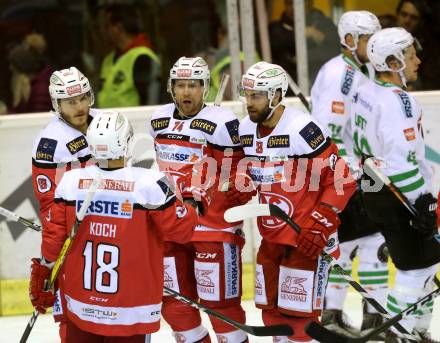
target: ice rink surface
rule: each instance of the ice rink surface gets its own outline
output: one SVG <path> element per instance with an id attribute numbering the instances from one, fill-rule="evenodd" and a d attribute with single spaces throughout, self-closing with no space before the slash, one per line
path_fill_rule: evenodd
<path id="1" fill-rule="evenodd" d="M 55 343 L 59 342 L 57 326 L 53 321 L 52 315 L 40 315 L 28 340 L 29 343 Z M 28 321 L 31 316 L 14 316 L 10 317 L 0 317 L 0 343 L 14 343 L 18 342 Z M 350 291 L 346 303 L 345 310 L 355 325 L 360 326 L 361 316 L 361 307 L 360 296 Z M 245 301 L 244 306 L 247 317 L 247 324 L 252 325 L 262 325 L 260 310 L 256 309 L 252 301 Z M 173 343 L 174 341 L 171 335 L 171 331 L 168 325 L 162 320 L 160 331 L 152 336 L 152 343 Z M 440 339 L 440 300 L 437 298 L 434 308 L 434 316 L 431 327 L 434 338 Z M 272 342 L 271 338 L 250 336 L 249 342 Z M 206 327 L 210 327 L 208 318 L 203 313 L 203 320 Z M 215 337 L 213 333 L 210 329 L 211 337 Z"/>

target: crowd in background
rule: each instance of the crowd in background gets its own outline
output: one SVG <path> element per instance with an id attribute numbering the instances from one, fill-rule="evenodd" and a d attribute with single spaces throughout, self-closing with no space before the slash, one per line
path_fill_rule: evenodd
<path id="1" fill-rule="evenodd" d="M 2 31 L 0 49 L 0 74 L 0 114 L 43 112 L 52 110 L 47 89 L 52 71 L 74 65 L 84 71 L 91 81 L 96 92 L 98 107 L 123 107 L 167 103 L 166 83 L 171 62 L 183 55 L 190 56 L 200 55 L 208 61 L 212 74 L 210 101 L 214 97 L 221 73 L 228 72 L 230 61 L 228 45 L 226 10 L 226 0 L 160 0 L 104 1 L 100 0 L 71 2 L 62 0 L 30 1 L 3 1 L 0 7 L 0 27 Z M 439 47 L 440 29 L 436 24 L 440 18 L 440 2 L 423 0 L 390 1 L 389 14 L 378 16 L 383 27 L 402 26 L 415 36 L 418 54 L 422 61 L 417 82 L 409 86 L 411 90 L 429 90 L 440 89 Z M 335 22 L 339 18 L 330 18 L 311 0 L 305 0 L 307 40 L 310 84 L 312 84 L 321 65 L 341 51 Z M 273 62 L 282 65 L 291 76 L 296 79 L 296 67 L 293 13 L 292 0 L 282 0 L 283 10 L 280 18 L 272 21 L 271 6 L 274 1 L 265 1 L 268 9 L 270 43 Z M 261 59 L 257 38 L 256 60 Z M 231 99 L 231 92 L 227 89 L 224 99 Z M 260 35 L 256 25 L 256 35 Z"/>

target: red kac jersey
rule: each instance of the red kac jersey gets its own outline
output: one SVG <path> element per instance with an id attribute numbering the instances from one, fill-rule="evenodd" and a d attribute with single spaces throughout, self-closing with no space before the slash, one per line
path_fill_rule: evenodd
<path id="1" fill-rule="evenodd" d="M 191 239 L 193 228 L 197 222 L 197 215 L 193 207 L 181 203 L 170 189 L 167 179 L 162 173 L 135 167 L 118 169 L 110 171 L 102 170 L 95 166 L 90 166 L 83 169 L 77 169 L 66 172 L 56 189 L 54 203 L 51 209 L 51 217 L 43 231 L 42 254 L 48 261 L 55 261 L 88 191 L 93 179 L 100 173 L 102 180 L 81 224 L 66 259 L 64 267 L 64 291 L 67 304 L 67 315 L 79 328 L 99 335 L 126 336 L 155 332 L 159 329 L 163 284 L 163 240 L 173 238 L 183 244 Z"/>

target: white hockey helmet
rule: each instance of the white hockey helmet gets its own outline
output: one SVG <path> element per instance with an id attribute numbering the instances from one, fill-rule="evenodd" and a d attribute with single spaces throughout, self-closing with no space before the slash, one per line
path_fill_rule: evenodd
<path id="1" fill-rule="evenodd" d="M 262 61 L 256 63 L 250 67 L 242 77 L 240 88 L 240 95 L 246 89 L 258 91 L 265 91 L 269 100 L 269 106 L 272 110 L 272 102 L 275 96 L 277 90 L 281 89 L 281 99 L 280 103 L 284 100 L 288 87 L 288 81 L 286 72 L 281 66 Z"/>
<path id="2" fill-rule="evenodd" d="M 90 106 L 92 106 L 94 102 L 94 94 L 88 79 L 75 67 L 70 67 L 70 68 L 57 71 L 53 72 L 50 78 L 49 92 L 51 97 L 52 103 L 55 112 L 59 114 L 59 105 L 58 100 L 63 99 L 69 98 L 84 94 L 90 92 L 90 96 L 91 100 Z"/>
<path id="3" fill-rule="evenodd" d="M 203 100 L 205 100 L 208 95 L 210 83 L 210 73 L 207 62 L 203 58 L 199 57 L 180 57 L 173 66 L 170 70 L 170 74 L 167 87 L 168 92 L 172 95 L 174 101 L 174 95 L 172 89 L 172 82 L 176 80 L 182 79 L 189 80 L 202 80 L 204 88 L 203 95 Z"/>
<path id="4" fill-rule="evenodd" d="M 372 13 L 368 11 L 348 11 L 343 14 L 340 19 L 338 25 L 338 32 L 340 39 L 340 43 L 347 48 L 353 51 L 357 49 L 360 34 L 361 35 L 372 35 L 381 29 L 381 26 L 377 17 Z M 354 47 L 350 47 L 346 42 L 346 37 L 349 33 L 352 35 L 355 45 Z"/>
<path id="5" fill-rule="evenodd" d="M 117 159 L 121 157 L 131 157 L 130 141 L 133 135 L 133 130 L 131 125 L 126 116 L 116 111 L 109 111 L 107 110 L 96 115 L 90 124 L 87 131 L 87 139 L 92 156 L 98 159 Z"/>
<path id="6" fill-rule="evenodd" d="M 384 29 L 374 34 L 367 43 L 367 51 L 368 57 L 375 70 L 381 72 L 391 71 L 396 72 L 402 72 L 406 67 L 404 55 L 406 49 L 414 43 L 414 39 L 412 35 L 403 28 L 394 27 Z M 387 60 L 389 56 L 394 56 L 403 65 L 397 70 L 393 70 L 388 66 Z"/>

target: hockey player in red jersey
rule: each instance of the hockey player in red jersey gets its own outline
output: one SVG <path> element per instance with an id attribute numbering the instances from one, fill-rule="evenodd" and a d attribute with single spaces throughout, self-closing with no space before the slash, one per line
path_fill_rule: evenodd
<path id="1" fill-rule="evenodd" d="M 282 104 L 288 87 L 286 72 L 279 66 L 262 61 L 250 67 L 242 78 L 240 94 L 247 107 L 248 115 L 240 124 L 239 131 L 241 142 L 247 159 L 246 163 L 240 164 L 237 170 L 246 167 L 258 191 L 260 203 L 272 203 L 284 210 L 303 230 L 298 234 L 284 222 L 272 217 L 259 217 L 257 223 L 263 239 L 257 255 L 255 290 L 255 305 L 262 310 L 262 317 L 265 325 L 287 322 L 294 330 L 294 336 L 274 338 L 274 342 L 312 342 L 311 338 L 304 332 L 304 325 L 311 320 L 317 321 L 322 309 L 328 275 L 328 264 L 319 256 L 324 249 L 328 254 L 338 255 L 337 228 L 340 224 L 338 213 L 344 209 L 356 186 L 343 160 L 339 157 L 337 148 L 330 138 L 325 136 L 321 125 L 308 114 Z"/>
<path id="2" fill-rule="evenodd" d="M 169 186 L 167 178 L 160 172 L 133 167 L 126 167 L 126 159 L 130 157 L 129 143 L 133 134 L 131 126 L 126 117 L 116 112 L 108 111 L 97 115 L 89 126 L 87 137 L 91 153 L 99 162 L 99 167 L 94 165 L 66 172 L 56 188 L 54 203 L 51 208 L 51 217 L 44 227 L 42 245 L 42 259 L 33 259 L 31 274 L 30 295 L 35 308 L 44 310 L 53 294 L 43 290 L 44 282 L 50 274 L 50 269 L 60 252 L 93 179 L 101 175 L 101 181 L 75 237 L 64 264 L 65 285 L 64 290 L 67 306 L 67 342 L 104 342 L 122 342 L 139 343 L 149 341 L 149 334 L 159 330 L 163 281 L 163 265 L 157 262 L 163 259 L 163 240 L 172 237 L 182 243 L 189 241 L 198 218 L 195 208 L 178 200 Z M 201 209 L 205 208 L 209 202 L 205 192 L 198 192 Z M 193 198 L 193 192 L 186 187 L 181 191 L 184 197 Z"/>
<path id="3" fill-rule="evenodd" d="M 148 128 L 155 141 L 155 146 L 159 168 L 181 184 L 199 182 L 206 184 L 213 184 L 213 200 L 206 215 L 200 219 L 195 229 L 191 244 L 182 245 L 172 239 L 166 242 L 166 252 L 164 262 L 166 286 L 182 293 L 193 299 L 200 298 L 201 303 L 241 323 L 245 323 L 245 314 L 241 306 L 241 252 L 244 242 L 241 222 L 230 224 L 223 220 L 225 209 L 248 202 L 252 196 L 252 192 L 242 193 L 233 187 L 237 164 L 244 154 L 239 144 L 238 129 L 239 122 L 231 111 L 217 106 L 206 106 L 205 100 L 209 90 L 210 74 L 207 64 L 203 59 L 198 57 L 190 58 L 182 57 L 171 67 L 168 88 L 174 102 L 163 106 L 152 115 Z M 181 304 L 171 297 L 165 296 L 162 314 L 172 328 L 177 342 L 210 342 L 207 329 L 202 326 L 199 312 L 195 309 Z M 247 342 L 247 334 L 215 318 L 211 317 L 211 322 L 219 342 Z M 201 169 L 205 160 L 210 167 Z"/>
<path id="4" fill-rule="evenodd" d="M 75 66 L 70 68 L 56 71 L 51 75 L 49 89 L 54 111 L 54 116 L 47 126 L 41 131 L 35 141 L 32 156 L 32 177 L 35 196 L 39 202 L 40 208 L 39 216 L 43 226 L 50 217 L 50 208 L 53 202 L 55 189 L 64 172 L 72 168 L 84 167 L 86 163 L 91 157 L 85 135 L 88 125 L 97 111 L 90 108 L 94 102 L 94 93 L 88 80 Z M 66 327 L 63 312 L 64 307 L 59 300 L 60 295 L 54 304 L 53 311 L 55 321 L 60 322 L 60 336 L 63 343 L 64 341 Z M 58 284 L 61 288 L 62 279 Z"/>

